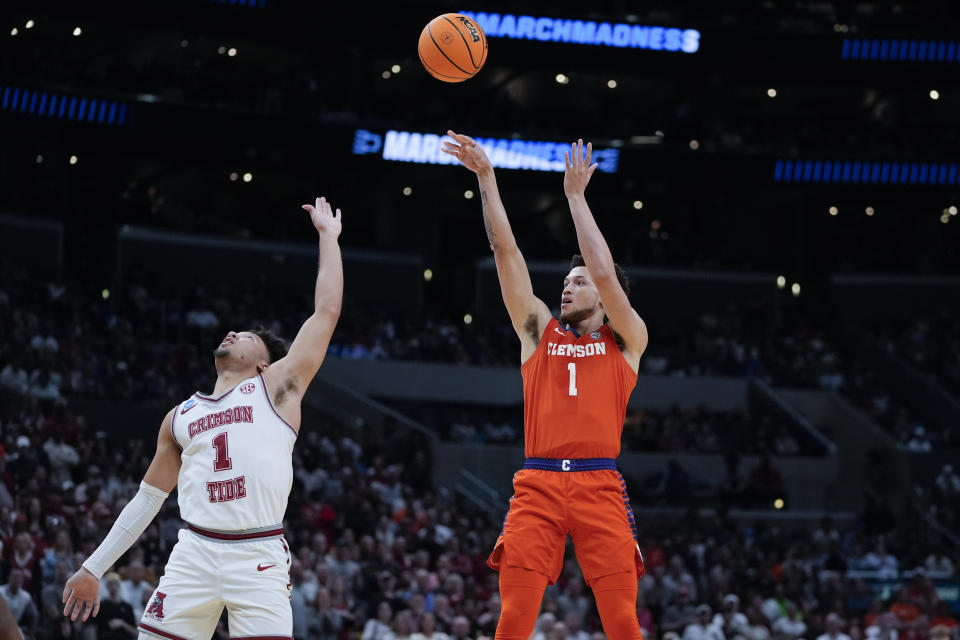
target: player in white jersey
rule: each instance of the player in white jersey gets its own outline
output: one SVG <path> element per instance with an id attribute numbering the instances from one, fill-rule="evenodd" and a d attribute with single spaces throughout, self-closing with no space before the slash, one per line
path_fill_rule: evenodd
<path id="1" fill-rule="evenodd" d="M 315 310 L 301 328 L 287 353 L 284 342 L 267 331 L 229 332 L 214 354 L 218 377 L 212 395 L 195 394 L 169 411 L 160 428 L 156 453 L 137 494 L 123 510 L 103 542 L 66 584 L 64 591 L 64 615 L 85 620 L 99 610 L 99 579 L 138 538 L 176 485 L 181 518 L 187 523 L 172 551 L 164 573 L 139 622 L 140 639 L 193 640 L 211 637 L 225 606 L 231 638 L 292 639 L 290 595 L 290 554 L 281 527 L 293 479 L 291 455 L 301 420 L 300 399 L 322 363 L 342 306 L 343 272 L 338 240 L 342 216 L 322 197 L 312 206 L 303 204 L 319 234 L 320 262 L 315 291 Z"/>

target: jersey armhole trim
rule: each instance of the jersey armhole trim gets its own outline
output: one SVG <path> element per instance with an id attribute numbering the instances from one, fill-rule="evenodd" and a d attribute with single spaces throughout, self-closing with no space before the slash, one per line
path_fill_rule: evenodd
<path id="1" fill-rule="evenodd" d="M 295 428 L 281 416 L 274 406 L 269 393 L 269 390 L 263 377 L 262 373 L 258 373 L 267 402 L 273 412 L 293 433 L 296 437 L 300 436 L 298 430 Z"/>
<path id="2" fill-rule="evenodd" d="M 607 321 L 603 326 L 606 328 L 615 347 L 620 356 L 620 361 L 622 362 L 628 376 L 632 376 L 634 388 L 639 380 L 639 362 L 638 365 L 638 370 L 634 371 L 627 360 L 624 351 L 620 349 L 616 343 L 616 336 L 613 329 Z"/>
<path id="3" fill-rule="evenodd" d="M 183 448 L 180 444 L 176 436 L 175 429 L 175 422 L 178 411 L 182 403 L 180 403 L 174 407 L 173 412 L 171 419 L 170 426 L 170 430 L 171 436 L 179 450 L 182 452 Z"/>

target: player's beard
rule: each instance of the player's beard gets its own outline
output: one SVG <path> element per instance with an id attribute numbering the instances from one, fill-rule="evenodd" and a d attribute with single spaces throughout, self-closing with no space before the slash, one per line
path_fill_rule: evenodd
<path id="1" fill-rule="evenodd" d="M 213 355 L 215 359 L 223 357 L 230 355 L 230 350 L 222 346 L 215 349 Z"/>
<path id="2" fill-rule="evenodd" d="M 594 309 L 589 309 L 584 308 L 580 309 L 576 309 L 565 312 L 561 312 L 559 319 L 561 324 L 568 326 L 574 325 L 590 317 L 594 313 Z"/>

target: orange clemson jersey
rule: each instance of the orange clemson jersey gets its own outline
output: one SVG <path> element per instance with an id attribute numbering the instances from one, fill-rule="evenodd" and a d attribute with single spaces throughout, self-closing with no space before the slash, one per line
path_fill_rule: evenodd
<path id="1" fill-rule="evenodd" d="M 580 336 L 570 329 L 564 330 L 556 318 L 551 318 L 535 351 L 522 366 L 524 393 L 525 453 L 526 458 L 616 458 L 620 451 L 622 431 L 627 403 L 637 381 L 637 375 L 628 364 L 617 345 L 612 329 L 605 322 L 599 330 Z"/>

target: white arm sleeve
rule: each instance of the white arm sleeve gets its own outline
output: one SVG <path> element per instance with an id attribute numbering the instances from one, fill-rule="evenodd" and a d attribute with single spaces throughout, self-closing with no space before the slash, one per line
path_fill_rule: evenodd
<path id="1" fill-rule="evenodd" d="M 134 543 L 154 518 L 169 494 L 142 481 L 139 491 L 124 508 L 101 544 L 82 565 L 99 579 Z"/>

